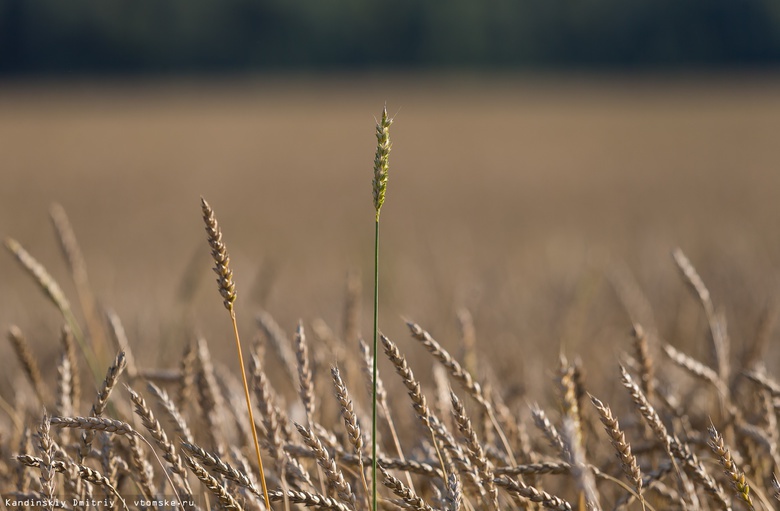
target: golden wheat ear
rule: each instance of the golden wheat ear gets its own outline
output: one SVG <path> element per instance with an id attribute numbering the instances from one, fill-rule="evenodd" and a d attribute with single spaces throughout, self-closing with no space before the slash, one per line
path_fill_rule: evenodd
<path id="1" fill-rule="evenodd" d="M 222 233 L 213 210 L 205 198 L 201 197 L 201 207 L 209 244 L 211 248 L 211 254 L 215 264 L 214 270 L 218 277 L 217 282 L 220 293 L 223 299 L 223 303 L 230 315 L 238 356 L 245 396 L 249 420 L 249 427 L 252 432 L 266 509 L 271 509 L 255 423 L 239 335 L 234 305 L 237 295 L 233 278 L 233 273 L 229 265 L 230 259 L 225 245 L 222 241 Z M 188 463 L 191 469 L 194 466 Z"/>

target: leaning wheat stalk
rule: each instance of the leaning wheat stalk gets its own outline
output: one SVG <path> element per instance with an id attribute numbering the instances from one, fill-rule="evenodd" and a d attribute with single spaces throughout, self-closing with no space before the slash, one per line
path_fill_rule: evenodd
<path id="1" fill-rule="evenodd" d="M 375 210 L 374 276 L 373 338 L 372 406 L 372 510 L 377 511 L 377 447 L 376 443 L 377 433 L 377 359 L 378 331 L 379 285 L 379 232 L 381 207 L 384 203 L 387 185 L 389 164 L 389 155 L 392 145 L 389 138 L 389 128 L 394 120 L 388 117 L 386 105 L 383 110 L 381 119 L 377 122 L 376 131 L 377 145 L 374 162 L 374 174 L 372 183 L 373 199 Z"/>
<path id="2" fill-rule="evenodd" d="M 205 199 L 201 197 L 202 211 L 212 255 L 215 262 L 214 270 L 218 276 L 217 282 L 224 301 L 224 305 L 229 313 L 233 328 L 249 418 L 260 474 L 266 509 L 271 509 L 255 423 L 252 408 L 239 335 L 234 307 L 234 303 L 237 297 L 232 272 L 229 266 L 229 256 L 222 239 L 222 233 L 211 207 Z"/>

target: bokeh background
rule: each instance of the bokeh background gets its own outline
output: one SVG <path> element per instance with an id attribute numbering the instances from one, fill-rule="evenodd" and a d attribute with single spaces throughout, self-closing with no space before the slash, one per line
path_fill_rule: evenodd
<path id="1" fill-rule="evenodd" d="M 172 366 L 194 331 L 219 344 L 232 334 L 213 280 L 198 199 L 207 196 L 221 222 L 237 279 L 239 319 L 248 339 L 255 335 L 254 312 L 267 309 L 289 333 L 300 317 L 307 324 L 320 317 L 340 333 L 347 274 L 356 273 L 363 284 L 363 330 L 369 334 L 373 223 L 371 185 L 375 119 L 385 104 L 395 117 L 388 198 L 382 216 L 382 328 L 412 354 L 422 353 L 408 339 L 401 317 L 414 318 L 457 353 L 457 311 L 466 307 L 473 315 L 482 352 L 499 375 L 511 375 L 517 385 L 544 386 L 561 350 L 594 366 L 612 361 L 628 341 L 632 320 L 643 322 L 680 348 L 709 362 L 705 318 L 677 272 L 670 251 L 680 246 L 698 269 L 729 322 L 734 358 L 759 335 L 759 324 L 775 310 L 779 256 L 777 139 L 780 132 L 780 4 L 773 1 L 588 1 L 311 2 L 262 0 L 77 2 L 1 0 L 0 9 L 0 234 L 16 238 L 55 275 L 75 305 L 77 299 L 47 215 L 54 201 L 67 210 L 86 258 L 95 295 L 122 318 L 141 365 Z M 55 346 L 61 318 L 7 252 L 0 255 L 0 327 L 18 323 L 42 358 Z M 16 377 L 5 372 L 0 383 L 8 389 Z M 11 361 L 11 349 L 2 343 L 0 353 Z M 767 363 L 776 369 L 776 355 L 768 354 Z"/>

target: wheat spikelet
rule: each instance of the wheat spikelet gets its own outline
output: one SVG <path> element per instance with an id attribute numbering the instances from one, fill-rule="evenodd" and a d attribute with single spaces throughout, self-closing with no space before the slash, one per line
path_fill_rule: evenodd
<path id="1" fill-rule="evenodd" d="M 187 452 L 184 456 L 190 456 L 196 459 L 205 467 L 210 469 L 214 472 L 221 475 L 247 489 L 257 496 L 262 498 L 263 494 L 249 478 L 247 474 L 242 473 L 223 460 L 215 454 L 211 453 L 196 445 L 188 442 L 182 442 L 181 445 Z"/>
<path id="2" fill-rule="evenodd" d="M 467 451 L 473 465 L 477 467 L 482 484 L 489 497 L 490 506 L 494 509 L 498 510 L 498 493 L 493 481 L 494 477 L 492 465 L 488 460 L 467 415 L 463 404 L 454 392 L 451 392 L 452 413 L 456 424 L 459 430 L 466 440 Z"/>
<path id="3" fill-rule="evenodd" d="M 311 449 L 314 454 L 318 464 L 324 471 L 329 483 L 336 491 L 340 499 L 349 506 L 351 510 L 356 510 L 356 498 L 349 484 L 345 479 L 342 472 L 325 449 L 317 436 L 308 428 L 296 423 L 296 427 L 303 438 L 305 444 Z"/>
<path id="4" fill-rule="evenodd" d="M 184 440 L 191 443 L 193 442 L 193 436 L 185 420 L 180 413 L 174 402 L 169 396 L 166 391 L 158 387 L 154 383 L 149 383 L 147 387 L 149 391 L 153 393 L 159 402 L 165 409 L 169 416 L 173 421 L 175 425 L 176 431 L 180 436 Z"/>
<path id="5" fill-rule="evenodd" d="M 623 470 L 625 474 L 636 490 L 638 495 L 642 498 L 643 483 L 640 469 L 635 456 L 632 454 L 630 445 L 626 440 L 624 432 L 620 428 L 618 420 L 614 416 L 609 406 L 605 404 L 594 396 L 590 396 L 592 404 L 598 411 L 601 420 L 619 459 Z"/>
<path id="6" fill-rule="evenodd" d="M 107 405 L 110 395 L 125 367 L 126 361 L 124 352 L 119 351 L 114 361 L 108 370 L 102 385 L 92 406 L 90 415 L 97 418 L 101 417 Z M 79 463 L 83 462 L 89 452 L 94 436 L 94 431 L 91 429 L 86 429 L 82 434 L 82 441 L 79 454 Z"/>
<path id="7" fill-rule="evenodd" d="M 163 452 L 163 457 L 171 466 L 174 473 L 178 474 L 181 478 L 183 486 L 188 493 L 192 493 L 186 479 L 186 472 L 179 456 L 174 446 L 169 440 L 167 435 L 142 396 L 127 386 L 131 399 L 135 406 L 135 412 L 141 419 L 143 425 L 147 430 Z"/>
<path id="8" fill-rule="evenodd" d="M 718 457 L 720 463 L 725 470 L 725 474 L 728 476 L 737 495 L 741 499 L 753 510 L 753 505 L 750 493 L 750 487 L 746 481 L 745 473 L 738 469 L 732 458 L 730 450 L 725 444 L 724 440 L 712 423 L 708 429 L 710 439 L 709 446 Z"/>
<path id="9" fill-rule="evenodd" d="M 234 509 L 238 511 L 243 511 L 241 505 L 229 494 L 227 490 L 196 461 L 188 455 L 184 454 L 184 461 L 193 473 L 217 498 L 222 505 L 227 509 Z"/>
<path id="10" fill-rule="evenodd" d="M 226 309 L 232 313 L 236 296 L 235 284 L 233 280 L 233 273 L 229 266 L 230 259 L 225 246 L 222 240 L 222 232 L 216 219 L 212 208 L 205 199 L 201 196 L 201 207 L 209 244 L 212 250 L 211 254 L 215 264 L 214 271 L 218 276 L 217 280 L 219 291 L 223 298 L 223 302 Z"/>
<path id="11" fill-rule="evenodd" d="M 571 464 L 564 462 L 543 462 L 505 467 L 495 467 L 494 471 L 495 475 L 507 475 L 511 476 L 524 475 L 539 475 L 550 474 L 557 475 L 570 473 L 571 469 Z"/>
<path id="12" fill-rule="evenodd" d="M 51 511 L 53 509 L 51 504 L 54 499 L 54 490 L 55 486 L 54 477 L 54 470 L 52 466 L 52 461 L 54 450 L 50 433 L 50 422 L 49 417 L 44 409 L 44 415 L 38 430 L 38 451 L 41 459 L 40 470 L 41 474 L 39 479 L 43 493 L 48 497 L 48 504 L 47 508 Z"/>
<path id="13" fill-rule="evenodd" d="M 632 332 L 633 343 L 637 361 L 639 365 L 641 388 L 648 399 L 652 400 L 654 393 L 654 371 L 653 360 L 649 352 L 647 335 L 641 325 L 634 324 Z"/>
<path id="14" fill-rule="evenodd" d="M 716 372 L 702 363 L 692 357 L 677 350 L 672 346 L 668 344 L 664 344 L 663 349 L 667 356 L 675 363 L 695 376 L 713 385 L 721 395 L 727 395 L 728 391 L 726 385 Z"/>
<path id="15" fill-rule="evenodd" d="M 569 449 L 555 426 L 551 422 L 542 408 L 538 404 L 534 403 L 530 407 L 533 420 L 538 429 L 544 434 L 550 444 L 562 457 L 567 463 L 571 463 L 571 453 Z"/>
<path id="16" fill-rule="evenodd" d="M 376 129 L 377 147 L 374 160 L 374 176 L 372 182 L 372 187 L 373 201 L 376 213 L 376 221 L 378 222 L 382 205 L 384 204 L 388 179 L 389 161 L 389 154 L 392 146 L 389 136 L 389 129 L 394 119 L 388 117 L 386 106 L 383 110 L 381 118 L 376 125 Z"/>
<path id="17" fill-rule="evenodd" d="M 314 422 L 315 402 L 314 388 L 313 379 L 305 333 L 302 322 L 299 320 L 294 338 L 299 386 L 299 393 L 306 412 L 307 420 L 310 424 Z"/>
<path id="18" fill-rule="evenodd" d="M 384 468 L 380 467 L 380 472 L 383 477 L 382 483 L 399 497 L 402 499 L 408 509 L 415 511 L 434 511 L 431 507 L 411 489 L 398 479 L 394 477 L 388 472 Z"/>
<path id="19" fill-rule="evenodd" d="M 46 403 L 46 391 L 41 374 L 40 369 L 27 341 L 21 330 L 15 325 L 11 325 L 8 330 L 8 338 L 20 363 L 38 398 L 41 404 Z"/>
<path id="20" fill-rule="evenodd" d="M 359 424 L 346 385 L 342 379 L 338 368 L 332 367 L 331 372 L 336 392 L 336 396 L 339 403 L 350 442 L 353 447 L 358 460 L 358 468 L 360 473 L 364 491 L 367 499 L 369 495 L 369 490 L 367 481 L 365 477 L 365 471 L 363 461 L 363 441 Z"/>
<path id="21" fill-rule="evenodd" d="M 79 409 L 81 396 L 81 383 L 75 343 L 71 329 L 67 325 L 63 325 L 61 332 L 61 342 L 63 347 L 64 357 L 68 360 L 68 364 L 71 368 L 70 397 L 70 403 L 74 410 Z"/>
<path id="22" fill-rule="evenodd" d="M 517 494 L 535 503 L 539 503 L 545 508 L 556 511 L 572 511 L 572 505 L 558 497 L 551 495 L 546 492 L 527 485 L 520 481 L 511 479 L 504 477 L 499 477 L 494 480 L 496 485 L 503 488 L 508 492 Z"/>
<path id="23" fill-rule="evenodd" d="M 289 489 L 285 492 L 278 490 L 273 490 L 269 492 L 270 500 L 276 502 L 281 501 L 287 498 L 291 503 L 302 504 L 307 507 L 323 509 L 335 511 L 349 511 L 350 508 L 331 498 L 323 495 L 305 491 Z"/>
<path id="24" fill-rule="evenodd" d="M 60 427 L 75 428 L 92 431 L 102 431 L 130 436 L 137 434 L 134 430 L 128 423 L 117 420 L 99 417 L 61 417 L 55 416 L 50 419 L 51 424 Z"/>

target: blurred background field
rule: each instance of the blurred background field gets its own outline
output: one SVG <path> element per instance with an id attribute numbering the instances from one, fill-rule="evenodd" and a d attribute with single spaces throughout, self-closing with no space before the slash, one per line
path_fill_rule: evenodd
<path id="1" fill-rule="evenodd" d="M 122 317 L 141 364 L 162 365 L 178 356 L 192 331 L 222 343 L 229 335 L 211 272 L 197 198 L 207 196 L 222 223 L 237 278 L 239 318 L 248 337 L 256 331 L 252 316 L 260 307 L 270 312 L 289 333 L 299 317 L 308 323 L 319 317 L 340 332 L 347 273 L 358 272 L 363 284 L 364 332 L 368 333 L 373 211 L 370 196 L 374 120 L 385 103 L 395 118 L 388 197 L 382 220 L 382 329 L 414 353 L 400 316 L 414 318 L 451 348 L 459 337 L 456 312 L 465 306 L 473 314 L 484 357 L 519 385 L 543 385 L 561 349 L 599 367 L 627 342 L 631 321 L 621 302 L 632 295 L 634 319 L 655 325 L 666 340 L 707 360 L 705 319 L 679 277 L 670 254 L 677 245 L 687 253 L 727 315 L 736 355 L 756 337 L 760 316 L 774 308 L 780 247 L 777 238 L 778 201 L 777 136 L 780 131 L 780 12 L 774 2 L 617 2 L 500 2 L 488 8 L 470 2 L 312 5 L 302 2 L 74 2 L 0 2 L 0 234 L 16 238 L 55 275 L 75 304 L 76 298 L 48 219 L 48 207 L 58 201 L 67 210 L 85 255 L 95 294 Z M 18 323 L 43 357 L 61 326 L 59 316 L 6 252 L 0 270 L 0 326 Z M 0 384 L 9 387 L 15 377 L 6 372 Z M 10 347 L 1 345 L 0 354 L 12 361 Z"/>
<path id="2" fill-rule="evenodd" d="M 369 332 L 372 219 L 370 192 L 374 118 L 386 101 L 395 118 L 388 199 L 383 211 L 382 330 L 407 343 L 401 315 L 417 320 L 449 345 L 458 339 L 457 309 L 466 306 L 473 314 L 485 357 L 503 371 L 529 370 L 528 381 L 546 380 L 542 367 L 554 364 L 561 345 L 570 354 L 609 360 L 627 340 L 631 322 L 615 292 L 615 282 L 634 281 L 650 303 L 657 326 L 668 340 L 706 358 L 704 318 L 679 277 L 670 253 L 677 245 L 687 252 L 725 311 L 737 351 L 755 337 L 759 317 L 776 295 L 778 265 L 776 135 L 780 130 L 780 93 L 774 77 L 617 78 L 568 77 L 348 76 L 296 77 L 232 81 L 91 83 L 5 85 L 0 92 L 3 175 L 0 232 L 16 238 L 54 274 L 76 304 L 75 295 L 48 218 L 49 204 L 59 201 L 69 214 L 88 264 L 92 284 L 101 302 L 117 310 L 139 350 L 140 363 L 166 365 L 158 350 L 175 360 L 191 332 L 199 331 L 218 342 L 230 340 L 214 283 L 198 203 L 201 193 L 210 200 L 223 227 L 236 274 L 239 316 L 248 335 L 257 330 L 251 316 L 261 306 L 291 332 L 296 320 L 323 318 L 339 332 L 347 272 L 360 272 L 364 286 L 364 332 Z M 8 253 L 3 253 L 0 323 L 19 323 L 43 354 L 56 338 L 61 319 Z M 519 355 L 531 346 L 534 357 Z"/>

